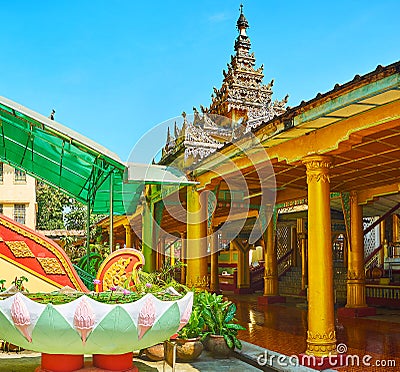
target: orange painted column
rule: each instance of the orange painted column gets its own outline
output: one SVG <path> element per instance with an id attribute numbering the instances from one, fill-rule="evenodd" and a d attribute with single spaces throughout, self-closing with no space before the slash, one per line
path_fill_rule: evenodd
<path id="1" fill-rule="evenodd" d="M 150 202 L 151 203 L 145 203 L 143 207 L 142 218 L 142 252 L 145 259 L 145 263 L 143 267 L 143 271 L 147 272 L 151 272 L 155 271 L 156 265 L 156 250 L 152 248 L 154 248 L 154 204 Z"/>
<path id="2" fill-rule="evenodd" d="M 274 224 L 272 217 L 269 222 L 266 230 L 264 233 L 264 243 L 265 251 L 264 286 L 264 291 L 263 296 L 258 297 L 258 305 L 268 305 L 270 304 L 286 302 L 286 298 L 282 296 L 279 296 L 278 275 L 278 271 L 277 256 L 276 248 L 274 242 Z"/>
<path id="3" fill-rule="evenodd" d="M 358 204 L 358 199 L 357 192 L 350 192 L 350 199 L 351 221 L 351 231 L 350 250 L 348 253 L 348 263 L 347 286 L 347 301 L 346 308 L 353 308 L 366 307 L 365 290 L 365 280 L 364 257 L 364 238 L 363 231 L 362 206 Z"/>
<path id="4" fill-rule="evenodd" d="M 131 226 L 128 224 L 126 225 L 124 225 L 125 231 L 125 243 L 127 248 L 131 248 L 133 247 L 132 230 Z"/>
<path id="5" fill-rule="evenodd" d="M 307 246 L 305 229 L 304 222 L 303 218 L 298 218 L 297 221 L 297 230 L 298 238 L 300 239 L 301 249 L 301 275 L 302 279 L 301 284 L 301 290 L 305 292 L 307 285 L 307 279 L 308 275 L 307 268 L 308 270 L 307 261 Z"/>
<path id="6" fill-rule="evenodd" d="M 186 234 L 184 231 L 182 234 L 181 232 L 181 263 L 183 264 L 181 268 L 181 276 L 180 281 L 181 279 L 181 284 L 186 284 L 186 251 L 187 247 Z"/>
<path id="7" fill-rule="evenodd" d="M 362 206 L 358 204 L 358 194 L 354 190 L 350 195 L 351 225 L 351 236 L 348 254 L 347 288 L 347 303 L 345 308 L 338 308 L 338 316 L 353 317 L 358 317 L 376 315 L 376 308 L 368 307 L 366 302 L 365 283 L 364 249 L 363 216 Z"/>
<path id="8" fill-rule="evenodd" d="M 161 236 L 158 243 L 156 258 L 156 269 L 159 270 L 161 269 L 164 263 L 165 251 L 165 236 Z"/>
<path id="9" fill-rule="evenodd" d="M 212 234 L 210 235 L 211 257 L 211 268 L 210 287 L 210 291 L 215 293 L 219 293 L 220 292 L 219 281 L 219 264 L 218 260 L 219 254 L 218 248 L 219 244 L 218 239 L 218 235 L 216 231 L 212 231 Z"/>
<path id="10" fill-rule="evenodd" d="M 380 244 L 382 248 L 381 249 L 379 253 L 379 266 L 380 264 L 383 268 L 385 257 L 385 249 L 384 249 L 386 237 L 385 236 L 386 227 L 386 223 L 384 219 L 380 224 Z"/>
<path id="11" fill-rule="evenodd" d="M 194 286 L 200 288 L 206 288 L 208 281 L 207 243 L 207 201 L 205 197 L 206 193 L 201 196 L 199 191 L 193 186 L 187 187 L 187 261 L 186 282 L 189 287 Z"/>
<path id="12" fill-rule="evenodd" d="M 330 198 L 330 182 L 329 175 L 332 162 L 330 157 L 314 155 L 304 158 L 303 163 L 306 167 L 308 190 L 308 289 L 308 325 L 306 354 L 318 357 L 324 357 L 336 353 L 336 339 L 334 309 L 333 280 L 333 267 L 331 233 Z"/>
<path id="13" fill-rule="evenodd" d="M 233 243 L 236 245 L 238 253 L 237 274 L 237 290 L 234 292 L 241 293 L 246 293 L 250 292 L 250 279 L 249 256 L 249 250 L 248 243 L 239 243 L 237 240 Z"/>
<path id="14" fill-rule="evenodd" d="M 277 257 L 275 248 L 274 243 L 274 232 L 273 219 L 271 218 L 268 224 L 265 236 L 266 238 L 265 262 L 264 283 L 264 296 L 278 296 L 278 278 Z"/>

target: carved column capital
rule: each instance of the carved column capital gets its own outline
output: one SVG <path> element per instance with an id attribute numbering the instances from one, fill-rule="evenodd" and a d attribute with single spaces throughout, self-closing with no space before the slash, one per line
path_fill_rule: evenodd
<path id="1" fill-rule="evenodd" d="M 312 155 L 313 156 L 308 156 L 303 159 L 302 162 L 306 167 L 307 179 L 308 184 L 313 181 L 320 182 L 318 181 L 326 182 L 330 182 L 329 174 L 333 164 L 332 158 L 328 156 Z"/>
<path id="2" fill-rule="evenodd" d="M 358 192 L 356 191 L 350 191 L 349 195 L 350 199 L 350 203 L 356 205 L 358 205 Z"/>

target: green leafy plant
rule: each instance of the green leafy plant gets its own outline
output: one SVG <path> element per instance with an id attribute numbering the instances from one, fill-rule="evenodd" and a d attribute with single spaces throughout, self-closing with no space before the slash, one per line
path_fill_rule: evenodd
<path id="1" fill-rule="evenodd" d="M 15 277 L 14 281 L 11 283 L 20 291 L 24 291 L 28 292 L 29 291 L 25 288 L 23 283 L 26 282 L 28 282 L 28 278 L 24 276 L 20 276 L 22 277 Z"/>
<path id="2" fill-rule="evenodd" d="M 165 294 L 165 299 L 174 294 L 167 292 L 171 287 L 180 294 L 185 294 L 190 290 L 186 286 L 178 282 L 174 278 L 174 273 L 176 269 L 180 268 L 183 264 L 178 261 L 175 265 L 165 264 L 163 266 L 160 270 L 149 273 L 139 270 L 133 272 L 130 278 L 124 283 L 124 287 L 130 290 L 141 294 L 152 293 Z"/>
<path id="3" fill-rule="evenodd" d="M 201 314 L 199 309 L 195 307 L 194 307 L 188 322 L 178 333 L 179 338 L 185 339 L 189 339 L 196 338 L 202 336 L 203 330 L 204 332 L 205 323 L 204 319 Z"/>
<path id="4" fill-rule="evenodd" d="M 2 292 L 6 290 L 5 285 L 6 281 L 5 279 L 1 279 L 0 282 L 1 287 L 0 288 L 0 292 Z"/>
<path id="5" fill-rule="evenodd" d="M 237 337 L 238 330 L 245 330 L 244 327 L 237 323 L 237 319 L 235 319 L 236 309 L 236 305 L 229 301 L 224 301 L 222 295 L 211 294 L 211 293 L 205 291 L 198 294 L 198 301 L 201 313 L 206 325 L 207 329 L 203 334 L 202 339 L 204 339 L 209 335 L 218 335 L 223 336 L 226 343 L 229 348 L 232 349 L 236 348 L 241 349 L 242 345 L 240 341 Z"/>

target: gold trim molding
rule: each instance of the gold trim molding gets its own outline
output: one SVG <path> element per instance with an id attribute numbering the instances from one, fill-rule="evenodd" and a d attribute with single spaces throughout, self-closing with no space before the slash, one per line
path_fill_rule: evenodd
<path id="1" fill-rule="evenodd" d="M 40 245 L 47 249 L 51 252 L 58 258 L 72 283 L 78 288 L 76 289 L 83 290 L 82 286 L 80 284 L 77 280 L 73 272 L 62 254 L 56 249 L 57 248 L 45 240 L 34 234 L 26 230 L 21 228 L 10 222 L 0 217 L 0 224 L 13 231 L 34 241 Z"/>
<path id="2" fill-rule="evenodd" d="M 336 354 L 336 334 L 335 330 L 331 330 L 324 333 L 322 333 L 307 331 L 307 349 L 306 354 L 309 355 L 322 356 L 330 354 Z"/>

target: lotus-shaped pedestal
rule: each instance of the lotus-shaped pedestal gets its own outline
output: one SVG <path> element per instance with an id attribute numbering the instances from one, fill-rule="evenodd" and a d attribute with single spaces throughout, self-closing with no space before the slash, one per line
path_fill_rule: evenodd
<path id="1" fill-rule="evenodd" d="M 122 354 L 145 348 L 163 341 L 175 334 L 183 322 L 188 322 L 188 309 L 193 302 L 193 293 L 190 292 L 180 299 L 175 301 L 161 301 L 149 293 L 138 301 L 124 304 L 106 304 L 98 302 L 84 295 L 70 303 L 58 305 L 36 303 L 19 293 L 0 302 L 0 322 L 1 338 L 23 348 L 43 353 L 54 354 Z"/>

